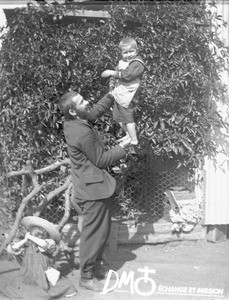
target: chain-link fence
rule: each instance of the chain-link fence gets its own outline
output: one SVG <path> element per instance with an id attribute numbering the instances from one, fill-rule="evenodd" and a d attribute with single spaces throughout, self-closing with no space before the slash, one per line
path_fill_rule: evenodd
<path id="1" fill-rule="evenodd" d="M 164 194 L 165 190 L 176 186 L 188 188 L 190 190 L 194 190 L 194 183 L 189 181 L 188 170 L 183 167 L 177 169 L 175 161 L 171 160 L 165 162 L 158 159 L 153 159 L 150 155 L 145 155 L 141 157 L 134 157 L 129 161 L 127 169 L 122 175 L 123 186 L 119 194 L 112 198 L 110 204 L 111 206 L 112 216 L 117 219 L 133 219 L 153 223 L 164 217 L 165 213 Z M 47 206 L 44 217 L 54 223 L 59 223 L 64 214 L 63 200 L 59 199 L 56 199 Z M 120 174 L 112 174 L 116 176 L 117 180 L 120 180 Z M 75 215 L 76 216 L 74 209 L 71 213 L 71 217 Z"/>
<path id="2" fill-rule="evenodd" d="M 169 161 L 165 162 L 153 159 L 147 155 L 144 159 L 137 162 L 133 161 L 125 175 L 124 182 L 124 187 L 117 197 L 114 198 L 112 202 L 112 209 L 113 215 L 117 217 L 122 216 L 128 219 L 136 219 L 153 223 L 164 217 L 165 210 L 165 196 L 164 192 L 168 189 L 176 186 L 183 187 L 190 189 L 194 189 L 194 184 L 188 180 L 188 170 L 185 168 L 181 168 L 177 169 L 174 161 Z"/>

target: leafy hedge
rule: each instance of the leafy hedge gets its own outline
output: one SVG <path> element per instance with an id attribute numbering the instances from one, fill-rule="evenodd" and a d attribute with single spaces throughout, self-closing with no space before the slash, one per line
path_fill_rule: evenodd
<path id="1" fill-rule="evenodd" d="M 55 160 L 66 156 L 66 147 L 63 139 L 61 114 L 58 109 L 58 97 L 70 88 L 78 91 L 93 103 L 99 100 L 108 91 L 108 81 L 101 78 L 101 72 L 107 68 L 114 68 L 119 58 L 118 43 L 123 36 L 130 35 L 137 39 L 140 52 L 147 66 L 143 81 L 137 116 L 138 133 L 142 152 L 147 151 L 158 157 L 172 158 L 192 168 L 199 166 L 204 156 L 213 154 L 216 149 L 211 137 L 214 128 L 225 126 L 217 112 L 215 102 L 224 99 L 225 88 L 220 79 L 219 71 L 224 69 L 229 51 L 214 33 L 197 23 L 205 24 L 208 20 L 204 5 L 184 1 L 184 5 L 178 2 L 163 1 L 163 5 L 155 1 L 153 6 L 148 2 L 133 4 L 115 4 L 104 7 L 111 15 L 111 19 L 73 19 L 63 16 L 66 10 L 74 10 L 78 6 L 42 5 L 38 8 L 31 5 L 26 9 L 18 9 L 8 23 L 8 30 L 4 37 L 0 54 L 2 63 L 0 101 L 1 139 L 6 150 L 4 164 L 7 171 L 20 169 L 29 156 L 32 160 L 34 167 L 41 167 Z M 120 131 L 109 113 L 98 121 L 97 125 L 108 145 L 112 145 Z M 212 52 L 209 46 L 210 42 L 218 50 L 217 54 Z"/>

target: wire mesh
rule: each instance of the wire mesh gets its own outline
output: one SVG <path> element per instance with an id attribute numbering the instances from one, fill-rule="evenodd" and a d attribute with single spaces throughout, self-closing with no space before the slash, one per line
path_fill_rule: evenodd
<path id="1" fill-rule="evenodd" d="M 59 224 L 64 215 L 64 210 L 65 208 L 64 203 L 64 199 L 63 197 L 59 198 L 55 197 L 53 201 L 48 205 L 41 216 L 42 217 L 43 217 L 47 220 L 55 224 Z"/>
<path id="2" fill-rule="evenodd" d="M 188 170 L 184 167 L 177 169 L 175 161 L 170 160 L 166 162 L 147 156 L 144 157 L 139 159 L 137 158 L 132 160 L 129 165 L 126 172 L 122 176 L 123 187 L 121 189 L 118 195 L 117 195 L 111 199 L 110 204 L 112 216 L 117 219 L 133 219 L 153 223 L 164 217 L 165 209 L 164 195 L 165 190 L 176 186 L 185 187 L 189 189 L 194 189 L 194 183 L 189 180 Z M 48 220 L 54 223 L 59 223 L 64 214 L 64 199 L 60 198 L 53 201 L 48 205 L 45 211 L 44 217 Z M 73 209 L 71 216 L 77 215 Z M 120 176 L 120 175 L 114 175 L 118 181 Z"/>
<path id="3" fill-rule="evenodd" d="M 155 222 L 164 217 L 165 209 L 165 196 L 164 192 L 168 189 L 178 186 L 180 187 L 184 187 L 190 190 L 194 190 L 194 182 L 189 180 L 188 170 L 184 167 L 177 169 L 176 164 L 174 161 L 163 162 L 159 160 L 155 160 L 149 156 L 137 163 L 133 162 L 129 168 L 125 175 L 123 188 L 119 194 L 111 202 L 113 217 L 119 218 L 120 217 L 128 219 L 135 219 L 150 222 Z"/>

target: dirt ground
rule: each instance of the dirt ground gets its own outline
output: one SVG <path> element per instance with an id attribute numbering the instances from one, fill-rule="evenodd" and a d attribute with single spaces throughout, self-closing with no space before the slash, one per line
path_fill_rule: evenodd
<path id="1" fill-rule="evenodd" d="M 178 299 L 182 300 L 191 299 L 206 299 L 210 300 L 221 299 L 229 299 L 229 240 L 216 244 L 205 241 L 206 240 L 193 241 L 171 242 L 166 244 L 150 245 L 118 245 L 117 251 L 111 252 L 106 251 L 106 258 L 110 263 L 112 278 L 101 281 L 104 285 L 104 293 L 95 293 L 78 287 L 79 270 L 73 268 L 72 263 L 63 258 L 58 261 L 63 271 L 78 289 L 78 295 L 71 298 L 73 300 L 79 299 L 88 300 L 96 299 L 113 300 L 117 300 L 117 298 L 130 300 L 153 299 L 171 300 Z M 15 262 L 1 261 L 0 268 L 0 286 L 6 281 L 11 279 L 17 266 Z"/>

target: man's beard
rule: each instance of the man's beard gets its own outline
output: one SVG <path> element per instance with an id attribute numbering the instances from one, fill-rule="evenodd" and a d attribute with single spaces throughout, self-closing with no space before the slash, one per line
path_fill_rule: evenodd
<path id="1" fill-rule="evenodd" d="M 90 109 L 87 105 L 85 108 L 86 109 L 80 110 L 77 111 L 77 116 L 81 119 L 87 120 L 85 119 L 87 119 L 87 115 Z"/>

